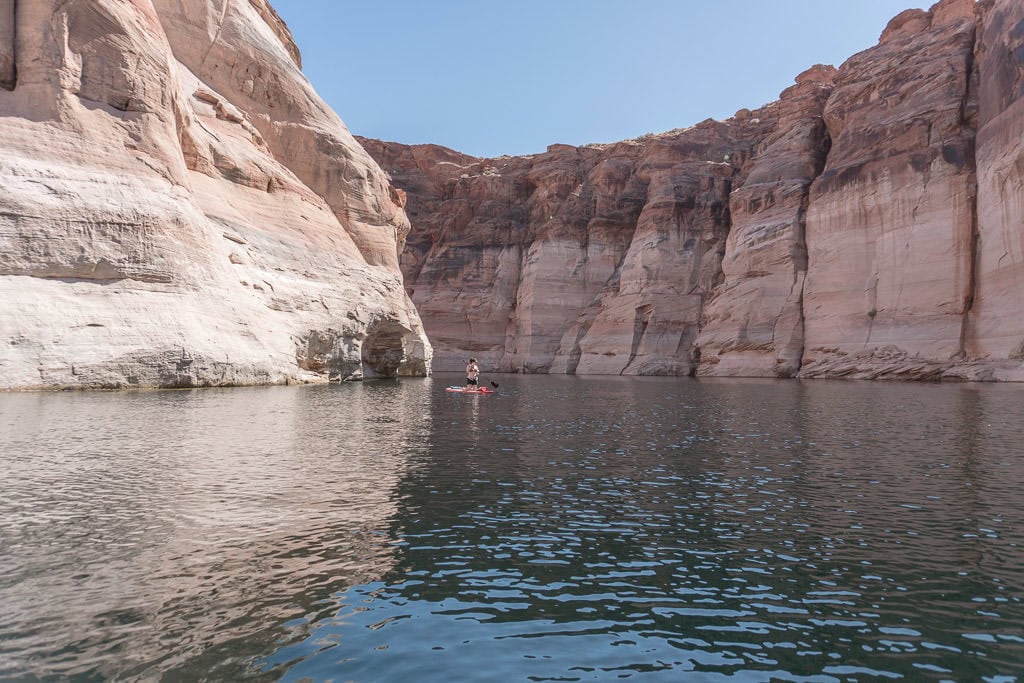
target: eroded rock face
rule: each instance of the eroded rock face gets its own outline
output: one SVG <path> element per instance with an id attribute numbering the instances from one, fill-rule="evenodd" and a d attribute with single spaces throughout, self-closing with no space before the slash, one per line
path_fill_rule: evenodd
<path id="1" fill-rule="evenodd" d="M 810 68 L 776 102 L 729 119 L 615 144 L 551 148 L 533 156 L 477 159 L 444 148 L 355 140 L 301 75 L 299 51 L 268 0 L 0 0 L 0 387 L 184 386 L 296 381 L 430 372 L 432 352 L 413 302 L 420 308 L 441 369 L 460 370 L 471 354 L 490 370 L 569 373 L 1024 380 L 1024 136 L 1024 6 L 1015 0 L 942 0 L 928 11 L 908 10 L 890 21 L 878 44 L 840 66 Z"/>
<path id="2" fill-rule="evenodd" d="M 417 313 L 403 290 L 397 259 L 408 227 L 397 191 L 302 76 L 291 36 L 266 2 L 217 0 L 42 0 L 31 3 L 0 2 L 0 37 L 15 36 L 0 49 L 0 315 L 0 386 L 7 388 L 177 386 L 266 383 L 429 372 L 431 351 Z"/>
<path id="3" fill-rule="evenodd" d="M 763 141 L 745 183 L 730 194 L 731 223 L 723 266 L 724 281 L 706 307 L 698 344 L 702 354 L 699 374 L 708 376 L 741 374 L 745 376 L 792 377 L 799 371 L 803 349 L 803 287 L 808 265 L 805 235 L 805 218 L 810 184 L 822 170 L 830 142 L 822 116 L 836 70 L 832 67 L 817 66 L 798 76 L 796 85 L 783 92 L 778 105 L 779 117 L 775 130 Z"/>
<path id="4" fill-rule="evenodd" d="M 1024 381 L 1024 289 L 1024 5 L 1018 2 L 989 2 L 983 4 L 981 30 L 977 46 L 977 67 L 980 74 L 977 147 L 978 188 L 977 199 L 977 284 L 968 333 L 967 350 L 971 356 L 991 361 L 985 371 L 993 378 Z"/>
<path id="5" fill-rule="evenodd" d="M 833 143 L 823 172 L 812 184 L 807 219 L 807 243 L 810 265 L 804 289 L 804 341 L 803 376 L 845 376 L 854 367 L 856 376 L 905 375 L 893 355 L 904 354 L 911 365 L 922 361 L 954 363 L 963 358 L 964 325 L 973 287 L 973 221 L 975 197 L 973 56 L 975 29 L 973 2 L 941 2 L 930 12 L 897 17 L 887 29 L 880 44 L 851 58 L 840 68 L 823 114 Z"/>
<path id="6" fill-rule="evenodd" d="M 17 77 L 14 57 L 15 35 L 15 0 L 0 0 L 0 88 L 12 90 L 16 83 Z"/>
<path id="7" fill-rule="evenodd" d="M 693 128 L 616 144 L 581 147 L 554 145 L 541 155 L 479 160 L 435 146 L 408 146 L 369 140 L 362 142 L 408 195 L 408 212 L 416 227 L 407 244 L 402 264 L 408 288 L 426 323 L 439 369 L 462 369 L 468 355 L 477 356 L 485 367 L 514 372 L 687 375 L 696 367 L 694 348 L 703 301 L 719 281 L 729 221 L 729 195 L 734 183 L 742 179 L 754 145 L 774 125 L 775 107 L 724 122 L 707 121 Z"/>
<path id="8" fill-rule="evenodd" d="M 908 10 L 892 20 L 876 46 L 854 56 L 837 70 L 823 65 L 809 69 L 776 102 L 755 111 L 740 110 L 734 118 L 631 142 L 580 148 L 557 146 L 535 156 L 478 160 L 441 148 L 366 141 L 367 148 L 408 194 L 413 228 L 401 266 L 446 370 L 460 368 L 468 355 L 479 355 L 493 369 L 532 372 L 943 379 L 1024 379 L 1024 252 L 1024 163 L 1023 159 L 1024 8 L 1014 0 L 942 0 L 929 10 Z"/>

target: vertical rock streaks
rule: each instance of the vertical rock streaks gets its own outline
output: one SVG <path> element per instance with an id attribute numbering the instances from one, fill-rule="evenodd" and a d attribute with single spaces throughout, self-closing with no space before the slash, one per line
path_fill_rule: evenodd
<path id="1" fill-rule="evenodd" d="M 704 299 L 721 279 L 721 265 L 729 223 L 729 194 L 734 182 L 742 182 L 757 143 L 775 123 L 775 106 L 720 122 L 708 120 L 693 127 L 615 144 L 580 147 L 553 145 L 544 153 L 527 157 L 469 158 L 435 146 L 408 146 L 366 140 L 362 142 L 407 193 L 409 215 L 416 225 L 402 260 L 405 281 L 428 327 L 438 369 L 458 369 L 471 354 L 490 367 L 507 371 L 687 375 L 695 369 L 694 346 Z"/>
<path id="2" fill-rule="evenodd" d="M 980 5 L 982 18 L 976 57 L 979 74 L 978 129 L 976 151 L 978 169 L 976 291 L 969 319 L 967 350 L 972 357 L 991 361 L 982 378 L 1024 380 L 1024 314 L 1024 157 L 1024 4 L 1007 0 L 998 0 Z"/>
<path id="3" fill-rule="evenodd" d="M 888 23 L 877 44 L 836 67 L 817 65 L 800 74 L 775 102 L 716 121 L 611 144 L 551 145 L 543 154 L 480 159 L 432 145 L 406 145 L 354 138 L 301 74 L 298 46 L 267 0 L 0 0 L 0 302 L 0 387 L 177 386 L 300 381 L 427 373 L 434 368 L 458 371 L 472 354 L 489 370 L 591 374 L 1024 380 L 1024 3 L 1017 0 L 941 0 L 928 10 L 907 10 Z"/>
<path id="4" fill-rule="evenodd" d="M 16 43 L 16 24 L 17 0 L 0 0 L 0 87 L 9 91 L 15 88 L 17 81 Z"/>
<path id="5" fill-rule="evenodd" d="M 740 110 L 734 118 L 620 143 L 573 148 L 558 144 L 538 156 L 473 159 L 439 147 L 364 142 L 408 196 L 413 229 L 402 264 L 405 277 L 439 350 L 439 367 L 457 367 L 471 351 L 499 370 L 530 372 L 929 379 L 1024 379 L 1024 160 L 1024 5 L 1013 0 L 941 0 L 928 10 L 906 10 L 884 29 L 878 45 L 853 56 L 839 68 L 818 65 L 800 75 L 778 100 L 754 112 Z"/>
<path id="6" fill-rule="evenodd" d="M 828 132 L 821 117 L 837 70 L 819 65 L 798 76 L 796 84 L 782 93 L 778 106 L 780 114 L 777 126 L 761 144 L 746 182 L 731 193 L 730 200 L 732 221 L 723 262 L 724 281 L 706 307 L 698 344 L 702 353 L 699 374 L 792 377 L 800 368 L 803 345 L 803 284 L 807 274 L 808 263 L 805 236 L 805 221 L 810 184 L 825 166 Z"/>
<path id="7" fill-rule="evenodd" d="M 973 3 L 943 0 L 930 11 L 905 13 L 889 24 L 879 45 L 852 57 L 840 69 L 823 113 L 833 142 L 824 172 L 812 183 L 807 218 L 807 243 L 810 263 L 804 292 L 805 348 L 801 376 L 909 377 L 931 375 L 960 355 L 964 314 L 971 295 L 971 219 L 975 181 L 972 149 L 974 132 L 963 120 L 964 98 L 969 89 L 974 41 Z"/>

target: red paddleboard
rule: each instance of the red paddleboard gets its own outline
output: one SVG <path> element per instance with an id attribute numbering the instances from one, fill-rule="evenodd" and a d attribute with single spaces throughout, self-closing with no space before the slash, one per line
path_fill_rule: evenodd
<path id="1" fill-rule="evenodd" d="M 458 393 L 481 394 L 492 394 L 497 392 L 485 387 L 481 387 L 477 389 L 466 389 L 461 386 L 448 386 L 445 391 Z"/>

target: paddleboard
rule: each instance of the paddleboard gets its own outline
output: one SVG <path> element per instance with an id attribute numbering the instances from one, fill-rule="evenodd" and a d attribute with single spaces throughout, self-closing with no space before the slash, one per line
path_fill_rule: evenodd
<path id="1" fill-rule="evenodd" d="M 486 387 L 481 387 L 478 389 L 473 390 L 473 389 L 468 390 L 461 386 L 450 386 L 446 388 L 447 392 L 478 394 L 492 394 L 496 392 Z"/>

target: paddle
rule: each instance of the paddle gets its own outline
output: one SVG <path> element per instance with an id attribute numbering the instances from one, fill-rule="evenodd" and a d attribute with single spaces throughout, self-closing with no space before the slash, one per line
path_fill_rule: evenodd
<path id="1" fill-rule="evenodd" d="M 499 384 L 493 381 L 490 381 L 491 386 L 495 389 L 497 389 L 499 388 Z"/>

